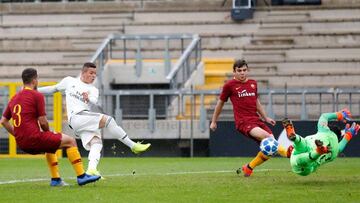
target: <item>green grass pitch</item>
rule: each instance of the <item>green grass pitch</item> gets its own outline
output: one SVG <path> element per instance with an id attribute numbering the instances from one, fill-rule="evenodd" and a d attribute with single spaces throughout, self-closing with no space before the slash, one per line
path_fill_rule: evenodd
<path id="1" fill-rule="evenodd" d="M 274 158 L 254 170 L 253 177 L 247 178 L 236 175 L 235 170 L 243 164 L 251 160 L 251 158 L 102 158 L 99 168 L 106 179 L 83 187 L 77 186 L 74 173 L 67 159 L 60 159 L 60 169 L 62 176 L 72 186 L 53 188 L 49 186 L 49 175 L 45 159 L 9 159 L 1 158 L 0 163 L 0 202 L 87 202 L 170 202 L 262 202 L 353 202 L 360 202 L 360 158 L 339 158 L 333 162 L 319 168 L 317 172 L 306 177 L 302 177 L 292 173 L 290 167 L 288 158 Z"/>

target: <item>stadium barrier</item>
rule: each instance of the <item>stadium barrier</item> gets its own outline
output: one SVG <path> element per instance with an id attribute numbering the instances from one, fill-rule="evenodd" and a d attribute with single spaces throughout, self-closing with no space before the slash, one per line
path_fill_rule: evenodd
<path id="1" fill-rule="evenodd" d="M 120 124 L 124 117 L 128 119 L 144 118 L 148 118 L 150 123 L 153 123 L 156 118 L 162 118 L 171 119 L 181 117 L 189 117 L 189 111 L 186 111 L 186 102 L 189 101 L 183 98 L 188 97 L 193 102 L 189 105 L 192 108 L 199 103 L 199 108 L 193 112 L 194 118 L 200 119 L 200 123 L 205 123 L 207 118 L 206 109 L 210 107 L 211 103 L 205 103 L 205 96 L 220 95 L 220 90 L 195 90 L 191 89 L 171 90 L 104 90 L 104 102 L 103 108 L 108 115 L 113 115 Z M 360 101 L 359 103 L 360 90 L 353 88 L 344 89 L 336 88 L 332 89 L 318 88 L 309 88 L 305 89 L 261 89 L 258 91 L 260 98 L 267 98 L 262 102 L 266 104 L 267 113 L 271 117 L 275 118 L 289 117 L 289 106 L 296 102 L 300 102 L 301 107 L 300 114 L 294 119 L 303 120 L 316 119 L 324 110 L 329 111 L 337 111 L 345 107 L 349 108 L 356 116 L 360 116 Z M 144 105 L 142 113 L 137 114 L 128 110 L 122 109 L 122 97 L 135 97 L 143 94 L 149 98 L 148 102 L 149 106 Z M 273 102 L 275 96 L 281 96 L 282 104 L 284 108 L 283 114 L 279 115 L 279 113 L 274 111 L 275 102 Z M 162 104 L 164 106 L 157 106 L 158 109 L 163 109 L 159 115 L 156 111 L 154 99 L 158 96 L 163 96 L 167 97 L 168 101 Z M 308 109 L 308 105 L 317 106 L 317 109 Z M 319 112 L 316 114 L 312 113 L 312 118 L 309 118 L 309 111 L 314 112 Z M 324 108 L 325 105 L 331 107 L 331 109 Z M 217 101 L 214 98 L 212 105 Z M 128 113 L 123 113 L 125 110 Z M 296 97 L 294 100 L 292 97 Z M 151 124 L 148 126 L 154 126 Z M 150 130 L 153 131 L 152 127 Z"/>

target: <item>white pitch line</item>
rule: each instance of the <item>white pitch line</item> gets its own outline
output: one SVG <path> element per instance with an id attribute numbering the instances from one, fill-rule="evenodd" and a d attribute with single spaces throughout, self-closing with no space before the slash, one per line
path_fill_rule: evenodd
<path id="1" fill-rule="evenodd" d="M 49 178 L 45 179 L 46 178 L 39 178 L 37 179 L 22 179 L 18 180 L 2 181 L 1 180 L 0 185 L 8 184 L 21 183 L 34 182 L 38 182 L 42 181 L 49 180 Z"/>
<path id="2" fill-rule="evenodd" d="M 131 176 L 135 175 L 142 176 L 156 175 L 161 176 L 182 175 L 193 174 L 199 174 L 224 173 L 235 173 L 235 170 L 220 170 L 218 171 L 197 171 L 179 172 L 160 173 L 152 173 L 146 174 L 148 173 L 130 174 L 110 174 L 103 177 L 107 177 L 124 176 Z M 254 171 L 257 172 L 275 171 L 288 171 L 284 169 L 258 169 Z"/>
<path id="3" fill-rule="evenodd" d="M 136 173 L 136 170 L 134 174 L 132 173 L 112 174 L 104 175 L 104 177 L 109 177 L 128 176 L 148 176 L 152 175 L 163 176 L 180 175 L 197 174 L 207 174 L 226 173 L 235 173 L 235 171 L 233 170 L 221 170 L 217 171 L 188 171 L 178 172 L 158 173 Z M 45 181 L 49 181 L 50 178 L 38 178 L 36 179 L 24 179 L 5 181 L 0 181 L 0 185 L 2 185 L 20 183 L 38 182 Z M 282 169 L 258 169 L 254 171 L 257 172 L 276 171 L 286 171 L 288 170 Z M 68 178 L 63 178 L 64 180 L 69 179 L 75 179 L 72 177 L 66 177 Z"/>

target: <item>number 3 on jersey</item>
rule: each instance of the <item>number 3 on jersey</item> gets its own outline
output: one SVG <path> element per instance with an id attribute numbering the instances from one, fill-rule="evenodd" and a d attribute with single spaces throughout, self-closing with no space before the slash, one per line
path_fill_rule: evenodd
<path id="1" fill-rule="evenodd" d="M 21 116 L 20 114 L 22 109 L 20 104 L 16 104 L 13 109 L 14 116 L 13 119 L 13 124 L 15 127 L 19 127 L 21 124 Z"/>

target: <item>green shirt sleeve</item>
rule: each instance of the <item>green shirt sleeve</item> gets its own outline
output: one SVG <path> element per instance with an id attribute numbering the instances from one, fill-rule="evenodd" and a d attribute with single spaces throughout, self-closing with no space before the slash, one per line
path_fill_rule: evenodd
<path id="1" fill-rule="evenodd" d="M 318 123 L 317 128 L 318 126 L 318 132 L 325 132 L 331 130 L 328 127 L 328 121 L 335 120 L 337 120 L 337 114 L 335 113 L 323 113 L 320 117 L 318 121 Z"/>
<path id="2" fill-rule="evenodd" d="M 341 141 L 339 143 L 339 153 L 341 153 L 345 148 L 348 142 L 344 137 L 343 137 Z"/>

